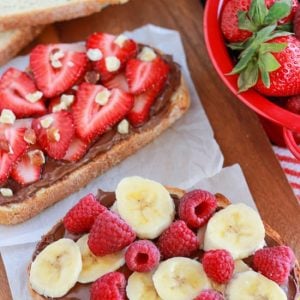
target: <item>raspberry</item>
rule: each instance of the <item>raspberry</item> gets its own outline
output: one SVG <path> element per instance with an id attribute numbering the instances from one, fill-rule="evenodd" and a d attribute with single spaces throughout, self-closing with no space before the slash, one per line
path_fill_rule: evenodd
<path id="1" fill-rule="evenodd" d="M 135 233 L 130 226 L 117 215 L 112 212 L 108 210 L 104 212 L 97 218 L 92 227 L 88 239 L 88 245 L 91 251 L 97 256 L 102 256 L 116 252 L 121 250 L 130 244 L 134 241 L 136 237 Z"/>
<path id="2" fill-rule="evenodd" d="M 169 228 L 164 231 L 160 237 L 157 244 L 162 256 L 165 258 L 180 256 L 187 256 L 187 257 L 191 256 L 193 252 L 197 250 L 199 246 L 199 243 L 195 234 L 192 230 L 188 228 L 185 222 L 181 220 L 178 220 L 171 224 Z"/>
<path id="3" fill-rule="evenodd" d="M 113 272 L 105 274 L 101 277 L 91 285 L 90 293 L 91 295 L 91 300 L 125 300 L 125 294 L 126 280 L 124 274 L 123 274 L 119 272 Z"/>
<path id="4" fill-rule="evenodd" d="M 196 190 L 189 192 L 184 195 L 180 202 L 179 209 L 179 215 L 180 219 L 184 220 L 189 227 L 194 228 L 198 228 L 204 225 L 209 219 L 215 211 L 217 207 L 217 203 L 216 199 L 214 195 L 208 192 L 201 190 Z"/>
<path id="5" fill-rule="evenodd" d="M 295 263 L 295 256 L 293 252 L 289 247 L 285 246 L 278 246 L 274 247 L 266 248 L 256 251 L 254 255 L 253 260 L 254 268 L 268 278 L 274 281 L 280 285 L 286 282 L 289 276 L 290 272 L 293 267 Z"/>
<path id="6" fill-rule="evenodd" d="M 158 249 L 155 244 L 150 241 L 146 240 L 140 240 L 131 244 L 126 251 L 125 256 L 126 263 L 128 267 L 131 271 L 143 272 L 147 272 L 151 271 L 158 265 L 160 258 L 160 253 Z"/>
<path id="7" fill-rule="evenodd" d="M 79 234 L 87 232 L 90 230 L 95 220 L 98 216 L 100 214 L 106 210 L 106 208 L 98 202 L 93 194 L 89 194 L 81 199 L 66 215 L 63 220 L 64 226 L 70 233 Z"/>
<path id="8" fill-rule="evenodd" d="M 230 280 L 233 274 L 234 268 L 234 261 L 231 255 L 228 251 L 224 250 L 213 250 L 206 252 L 203 257 L 202 262 L 204 270 L 209 278 L 216 282 L 221 284 L 226 283 Z"/>
<path id="9" fill-rule="evenodd" d="M 193 300 L 224 300 L 224 296 L 219 293 L 213 290 L 204 290 Z"/>
<path id="10" fill-rule="evenodd" d="M 300 96 L 298 95 L 296 96 L 290 97 L 287 101 L 285 106 L 287 110 L 288 110 L 296 114 L 300 114 Z"/>

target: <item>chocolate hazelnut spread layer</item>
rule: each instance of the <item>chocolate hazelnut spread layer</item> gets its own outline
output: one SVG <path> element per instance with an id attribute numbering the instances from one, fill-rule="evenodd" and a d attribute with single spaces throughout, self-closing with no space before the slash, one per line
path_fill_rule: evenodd
<path id="1" fill-rule="evenodd" d="M 82 235 L 77 235 L 71 234 L 66 230 L 62 221 L 55 225 L 49 233 L 42 237 L 42 239 L 37 246 L 32 258 L 32 262 L 39 253 L 49 245 L 54 242 L 62 238 L 68 238 L 77 241 Z M 65 296 L 58 298 L 53 299 L 66 300 L 80 300 L 89 299 L 90 295 L 90 289 L 91 283 L 87 284 L 77 283 Z M 299 295 L 299 283 L 296 274 L 292 271 L 288 279 L 288 281 L 285 285 L 281 286 L 286 294 L 288 300 L 296 300 Z M 100 203 L 108 208 L 112 206 L 116 200 L 115 192 L 105 192 L 99 189 L 98 193 L 97 198 Z M 279 244 L 275 239 L 268 235 L 265 237 L 266 245 L 269 247 L 278 246 Z M 125 265 L 118 270 L 126 275 L 127 279 L 131 273 Z M 251 269 L 253 266 L 253 257 L 251 256 L 243 260 Z M 178 206 L 179 198 L 175 195 L 171 195 L 176 207 Z M 205 251 L 199 250 L 195 255 L 195 257 L 202 257 Z M 221 210 L 222 208 L 217 209 Z"/>
<path id="2" fill-rule="evenodd" d="M 180 67 L 173 60 L 171 56 L 167 55 L 162 55 L 162 58 L 168 63 L 170 70 L 164 89 L 162 91 L 151 108 L 150 119 L 140 127 L 135 128 L 130 126 L 129 134 L 120 134 L 115 127 L 108 131 L 97 139 L 91 146 L 83 158 L 76 162 L 68 162 L 61 160 L 57 160 L 47 157 L 42 174 L 41 179 L 33 183 L 26 186 L 22 186 L 10 178 L 4 186 L 13 190 L 13 195 L 10 197 L 4 197 L 0 194 L 0 205 L 2 205 L 21 202 L 31 196 L 40 189 L 47 187 L 71 173 L 78 168 L 86 164 L 98 155 L 107 151 L 119 142 L 128 138 L 131 134 L 146 131 L 152 128 L 162 120 L 170 108 L 170 100 L 173 94 L 178 88 L 180 86 L 181 78 L 181 74 Z"/>

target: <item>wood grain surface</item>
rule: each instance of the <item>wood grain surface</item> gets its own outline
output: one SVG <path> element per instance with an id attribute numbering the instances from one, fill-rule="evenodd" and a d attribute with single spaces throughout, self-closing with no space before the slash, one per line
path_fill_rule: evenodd
<path id="1" fill-rule="evenodd" d="M 224 154 L 226 167 L 239 162 L 243 170 L 259 211 L 263 219 L 272 226 L 295 251 L 300 260 L 300 228 L 299 224 L 300 208 L 294 195 L 274 155 L 269 142 L 260 124 L 256 115 L 234 97 L 219 79 L 208 58 L 204 43 L 202 26 L 203 16 L 203 10 L 199 0 L 153 0 L 149 1 L 137 0 L 131 0 L 128 4 L 106 8 L 105 10 L 92 16 L 71 21 L 59 23 L 47 27 L 41 36 L 24 51 L 27 51 L 36 44 L 40 42 L 72 42 L 84 40 L 90 34 L 95 31 L 105 31 L 117 34 L 150 23 L 178 30 L 181 35 L 184 44 L 191 73 L 197 90 L 215 133 L 216 138 Z M 0 262 L 0 300 L 7 300 L 11 299 L 10 293 L 4 269 Z"/>

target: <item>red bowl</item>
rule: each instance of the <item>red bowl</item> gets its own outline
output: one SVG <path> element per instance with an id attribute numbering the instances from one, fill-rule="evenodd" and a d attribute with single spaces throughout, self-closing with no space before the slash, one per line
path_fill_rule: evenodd
<path id="1" fill-rule="evenodd" d="M 268 135 L 274 143 L 281 144 L 284 139 L 286 145 L 296 157 L 296 158 L 300 160 L 300 147 L 295 139 L 295 134 L 300 134 L 300 115 L 295 114 L 286 110 L 275 104 L 265 97 L 257 92 L 253 89 L 239 94 L 237 84 L 237 75 L 232 76 L 224 75 L 231 71 L 234 65 L 226 46 L 220 27 L 219 19 L 223 6 L 229 0 L 207 0 L 206 3 L 204 17 L 204 29 L 205 41 L 209 56 L 216 70 L 223 81 L 236 97 L 252 109 L 263 118 L 263 125 L 267 128 L 267 132 L 272 133 Z M 275 135 L 274 132 L 278 132 L 279 136 Z"/>

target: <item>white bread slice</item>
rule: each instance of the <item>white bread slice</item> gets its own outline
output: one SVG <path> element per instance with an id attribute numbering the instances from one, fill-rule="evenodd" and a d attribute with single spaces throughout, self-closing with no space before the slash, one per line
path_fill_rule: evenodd
<path id="1" fill-rule="evenodd" d="M 11 0 L 7 1 L 0 1 L 0 31 L 4 31 L 9 29 L 26 26 L 31 26 L 43 24 L 48 24 L 53 22 L 72 19 L 74 18 L 86 16 L 99 11 L 106 6 L 112 4 L 122 4 L 127 2 L 129 0 L 44 0 L 40 1 L 36 0 Z"/>
<path id="2" fill-rule="evenodd" d="M 19 203 L 12 203 L 4 205 L 0 205 L 0 224 L 15 224 L 20 223 L 36 215 L 48 207 L 76 192 L 86 185 L 91 181 L 108 170 L 152 141 L 170 126 L 186 112 L 190 104 L 190 97 L 185 83 L 182 77 L 181 83 L 176 92 L 174 92 L 171 98 L 170 103 L 166 111 L 164 111 L 161 120 L 155 126 L 146 129 L 140 132 L 132 132 L 127 139 L 123 140 L 116 144 L 109 150 L 99 154 L 93 159 L 48 187 L 41 188 L 31 196 Z"/>
<path id="3" fill-rule="evenodd" d="M 7 62 L 7 61 L 13 57 L 24 47 L 31 41 L 41 32 L 42 28 L 41 26 L 37 27 L 27 27 L 1 32 L 0 33 L 0 66 Z"/>
<path id="4" fill-rule="evenodd" d="M 286 243 L 276 231 L 272 229 L 272 227 L 265 223 L 264 224 L 266 232 L 266 238 L 270 240 L 276 245 L 286 245 Z M 218 208 L 225 208 L 232 203 L 231 202 L 231 201 L 221 194 L 217 194 L 215 195 L 217 200 Z M 176 187 L 166 186 L 170 194 L 175 195 L 176 195 L 180 200 L 186 192 L 185 190 L 180 189 Z M 29 280 L 28 281 L 28 286 L 32 299 L 37 300 L 45 300 L 49 299 L 39 294 L 32 289 Z M 300 282 L 300 268 L 299 263 L 296 259 L 294 270 L 293 271 L 296 282 Z M 58 222 L 51 230 L 42 237 L 42 240 L 47 241 L 47 237 L 53 232 L 53 228 L 61 222 Z M 28 267 L 28 276 L 29 278 L 29 274 L 32 262 L 31 261 Z M 296 296 L 295 300 L 299 300 L 300 299 Z"/>

